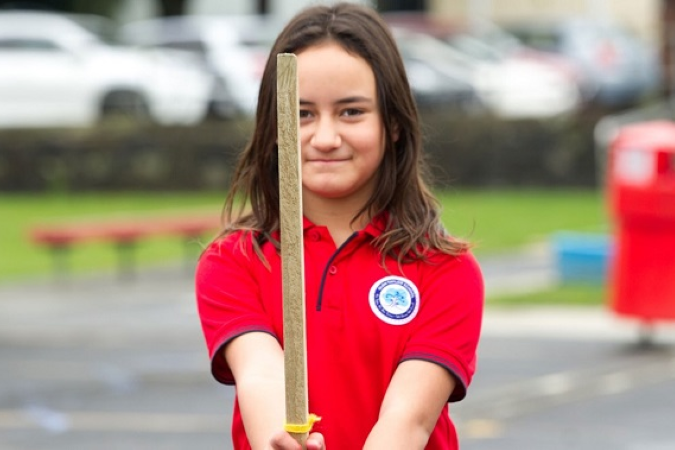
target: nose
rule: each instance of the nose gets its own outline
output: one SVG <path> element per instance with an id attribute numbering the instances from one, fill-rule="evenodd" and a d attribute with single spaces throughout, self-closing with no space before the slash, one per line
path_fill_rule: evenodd
<path id="1" fill-rule="evenodd" d="M 337 126 L 331 118 L 325 117 L 317 121 L 310 140 L 311 145 L 318 150 L 328 151 L 338 147 L 341 145 L 341 139 L 338 131 Z"/>

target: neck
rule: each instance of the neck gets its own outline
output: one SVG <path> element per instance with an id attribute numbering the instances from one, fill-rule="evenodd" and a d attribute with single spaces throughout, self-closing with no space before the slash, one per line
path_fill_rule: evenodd
<path id="1" fill-rule="evenodd" d="M 325 226 L 331 235 L 335 243 L 338 247 L 356 231 L 363 229 L 368 223 L 370 219 L 369 217 L 362 215 L 355 220 L 353 219 L 363 205 L 360 203 L 356 205 L 351 201 L 339 199 L 317 199 L 309 196 L 303 198 L 303 205 L 304 215 L 312 222 L 317 225 Z"/>

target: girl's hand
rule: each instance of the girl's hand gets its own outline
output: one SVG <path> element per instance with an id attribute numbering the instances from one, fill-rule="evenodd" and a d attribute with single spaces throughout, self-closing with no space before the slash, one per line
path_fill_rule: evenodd
<path id="1" fill-rule="evenodd" d="M 269 450 L 302 450 L 301 445 L 286 432 L 279 432 L 274 435 L 270 441 Z M 319 433 L 310 433 L 306 442 L 306 450 L 326 450 L 323 435 Z"/>

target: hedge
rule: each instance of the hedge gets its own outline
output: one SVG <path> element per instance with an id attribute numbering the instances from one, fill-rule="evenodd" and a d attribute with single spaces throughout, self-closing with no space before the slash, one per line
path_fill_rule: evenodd
<path id="1" fill-rule="evenodd" d="M 17 129 L 0 131 L 0 191 L 88 190 L 180 190 L 225 189 L 238 153 L 245 143 L 252 129 L 250 121 L 216 121 L 212 120 L 195 127 L 168 127 L 110 122 L 86 129 Z M 596 168 L 593 134 L 596 119 L 585 114 L 564 120 L 538 121 L 505 121 L 489 116 L 475 117 L 439 112 L 422 114 L 427 159 L 433 176 L 435 186 L 595 186 Z"/>

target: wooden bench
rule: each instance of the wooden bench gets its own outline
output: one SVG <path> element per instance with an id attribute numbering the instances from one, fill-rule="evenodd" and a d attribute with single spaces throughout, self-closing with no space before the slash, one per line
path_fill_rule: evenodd
<path id="1" fill-rule="evenodd" d="M 118 256 L 118 268 L 121 276 L 126 277 L 133 275 L 135 267 L 135 249 L 138 242 L 149 238 L 167 236 L 174 236 L 183 239 L 186 258 L 189 254 L 189 245 L 211 231 L 215 233 L 220 227 L 220 220 L 217 214 L 207 215 L 187 215 L 178 217 L 174 216 L 140 217 L 122 220 L 116 219 L 107 221 L 85 222 L 36 226 L 29 231 L 29 238 L 35 245 L 47 247 L 53 255 L 55 273 L 60 276 L 67 274 L 70 270 L 68 256 L 73 246 L 91 242 L 108 242 L 116 245 Z"/>

